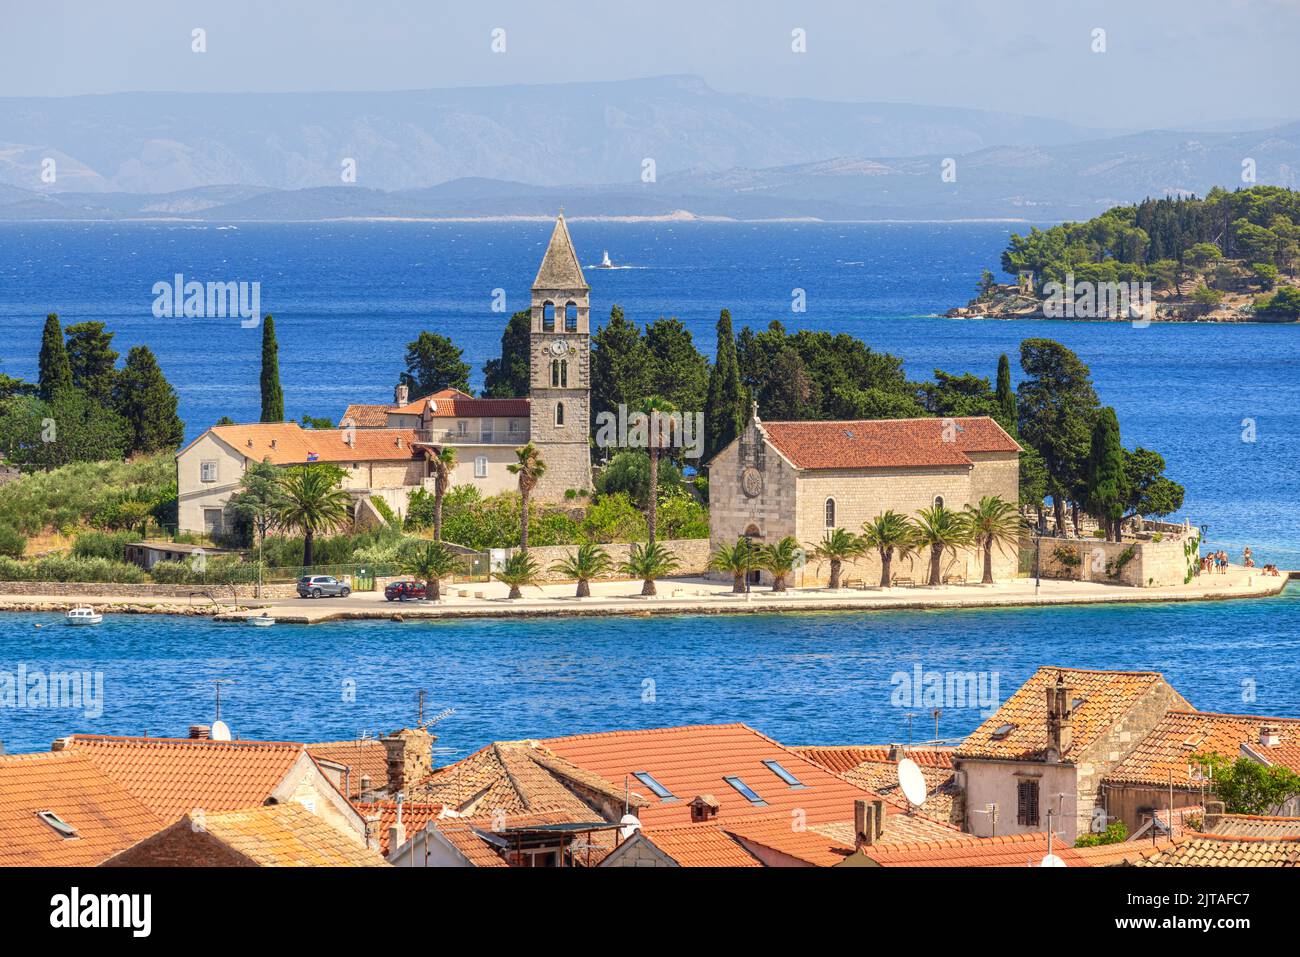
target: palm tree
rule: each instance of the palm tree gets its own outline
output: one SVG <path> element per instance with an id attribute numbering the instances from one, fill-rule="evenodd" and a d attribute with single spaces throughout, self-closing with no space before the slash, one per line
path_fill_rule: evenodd
<path id="1" fill-rule="evenodd" d="M 434 495 L 434 541 L 440 542 L 442 538 L 443 503 L 450 477 L 457 461 L 457 452 L 454 447 L 444 446 L 428 453 L 429 464 L 435 478 Z"/>
<path id="2" fill-rule="evenodd" d="M 894 557 L 905 558 L 912 554 L 918 547 L 914 528 L 905 515 L 890 509 L 863 525 L 863 540 L 865 547 L 877 549 L 881 564 L 881 588 L 891 587 L 891 565 Z"/>
<path id="3" fill-rule="evenodd" d="M 984 496 L 978 504 L 968 506 L 965 512 L 967 522 L 974 538 L 984 551 L 982 584 L 993 584 L 992 551 L 995 546 L 1007 550 L 1018 547 L 1021 524 L 1016 507 L 997 496 Z"/>
<path id="4" fill-rule="evenodd" d="M 460 564 L 460 559 L 445 543 L 433 541 L 411 551 L 400 559 L 401 572 L 425 583 L 427 598 L 437 602 L 441 600 L 441 580 L 456 571 Z"/>
<path id="5" fill-rule="evenodd" d="M 733 577 L 733 593 L 744 593 L 746 589 L 745 579 L 749 571 L 760 566 L 759 548 L 748 537 L 740 536 L 733 546 L 722 545 L 710 556 L 708 568 L 731 573 Z"/>
<path id="6" fill-rule="evenodd" d="M 517 476 L 521 503 L 521 552 L 527 554 L 530 501 L 530 494 L 546 471 L 546 464 L 541 457 L 540 450 L 530 441 L 524 446 L 515 450 L 519 461 L 506 465 L 509 472 Z"/>
<path id="7" fill-rule="evenodd" d="M 942 583 L 941 565 L 944 552 L 949 551 L 955 553 L 958 548 L 971 543 L 973 536 L 965 513 L 952 510 L 940 504 L 919 511 L 914 526 L 920 547 L 930 547 L 930 567 L 929 584 L 933 586 Z"/>
<path id="8" fill-rule="evenodd" d="M 777 593 L 786 591 L 786 578 L 796 567 L 802 564 L 804 553 L 797 539 L 792 536 L 786 536 L 776 543 L 763 547 L 760 559 L 760 565 L 773 575 L 772 591 Z"/>
<path id="9" fill-rule="evenodd" d="M 812 551 L 812 556 L 819 561 L 830 561 L 829 589 L 834 590 L 840 588 L 842 564 L 846 561 L 852 561 L 861 555 L 868 547 L 862 538 L 842 528 L 836 528 L 825 531 L 823 539 Z"/>
<path id="10" fill-rule="evenodd" d="M 349 494 L 340 487 L 341 470 L 333 466 L 312 465 L 292 467 L 284 470 L 280 477 L 281 502 L 279 506 L 278 523 L 288 529 L 301 530 L 304 536 L 304 566 L 310 568 L 314 563 L 314 539 L 317 532 L 331 530 L 344 524 L 350 518 L 351 502 Z"/>
<path id="11" fill-rule="evenodd" d="M 605 549 L 594 543 L 584 542 L 578 546 L 576 553 L 570 552 L 568 557 L 553 564 L 551 570 L 569 578 L 576 579 L 577 584 L 576 598 L 590 597 L 590 580 L 606 574 L 613 566 L 613 561 Z"/>
<path id="12" fill-rule="evenodd" d="M 623 573 L 643 581 L 642 596 L 652 596 L 657 594 L 654 580 L 666 576 L 676 569 L 680 564 L 675 554 L 659 543 L 651 542 L 644 546 L 634 542 L 630 548 L 628 557 L 618 568 Z"/>
<path id="13" fill-rule="evenodd" d="M 510 587 L 508 599 L 519 599 L 522 595 L 521 590 L 522 586 L 535 584 L 540 574 L 540 570 L 535 560 L 527 553 L 521 550 L 516 552 L 506 559 L 500 570 L 494 573 L 496 578 Z"/>
<path id="14" fill-rule="evenodd" d="M 670 402 L 658 396 L 650 396 L 641 403 L 639 412 L 647 417 L 649 470 L 647 505 L 648 542 L 652 544 L 656 541 L 657 517 L 657 501 L 659 462 L 665 440 L 671 445 L 671 420 L 667 420 L 666 416 L 675 410 Z M 662 434 L 665 426 L 670 434 L 666 437 Z"/>

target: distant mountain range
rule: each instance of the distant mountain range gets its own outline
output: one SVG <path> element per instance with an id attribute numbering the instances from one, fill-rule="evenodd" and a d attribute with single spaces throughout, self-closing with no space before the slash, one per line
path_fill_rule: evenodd
<path id="1" fill-rule="evenodd" d="M 180 218 L 210 221 L 297 220 L 366 217 L 543 216 L 563 205 L 571 216 L 695 216 L 740 218 L 905 219 L 1006 218 L 1045 220 L 1086 217 L 1117 203 L 1241 184 L 1242 159 L 1254 159 L 1257 182 L 1295 186 L 1300 169 L 1300 122 L 1242 132 L 1116 132 L 1021 116 L 966 109 L 782 99 L 719 93 L 692 76 L 618 82 L 381 93 L 269 94 L 132 94 L 44 99 L 0 98 L 0 220 Z M 342 184 L 342 162 L 356 160 L 357 183 Z M 55 160 L 57 180 L 42 185 L 42 161 Z M 641 182 L 644 159 L 655 161 L 656 182 Z M 956 181 L 941 179 L 941 163 L 955 158 Z"/>

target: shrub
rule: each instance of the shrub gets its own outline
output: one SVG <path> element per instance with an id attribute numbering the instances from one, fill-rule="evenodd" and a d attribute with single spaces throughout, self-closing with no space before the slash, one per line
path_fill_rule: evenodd
<path id="1" fill-rule="evenodd" d="M 686 539 L 710 538 L 708 510 L 692 496 L 684 491 L 678 490 L 662 496 L 658 506 L 657 518 L 660 535 L 665 538 Z"/>
<path id="2" fill-rule="evenodd" d="M 635 541 L 643 540 L 649 535 L 645 516 L 637 509 L 626 492 L 601 495 L 588 509 L 581 527 L 584 534 L 592 541 L 603 543 Z"/>
<path id="3" fill-rule="evenodd" d="M 127 544 L 137 538 L 128 531 L 113 533 L 89 532 L 78 534 L 73 547 L 73 556 L 80 558 L 101 558 L 120 562 L 125 561 L 125 549 Z"/>
<path id="4" fill-rule="evenodd" d="M 16 529 L 8 525 L 0 525 L 0 555 L 15 559 L 22 559 L 26 546 L 26 537 Z"/>

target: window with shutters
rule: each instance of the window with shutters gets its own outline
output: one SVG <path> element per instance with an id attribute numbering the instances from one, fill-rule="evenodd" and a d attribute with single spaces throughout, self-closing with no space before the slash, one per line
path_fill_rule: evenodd
<path id="1" fill-rule="evenodd" d="M 486 456 L 479 455 L 474 459 L 474 474 L 476 478 L 486 478 L 488 474 L 488 460 Z"/>
<path id="2" fill-rule="evenodd" d="M 1018 800 L 1017 823 L 1021 825 L 1034 826 L 1039 825 L 1039 782 L 1035 780 L 1023 780 L 1018 783 Z"/>

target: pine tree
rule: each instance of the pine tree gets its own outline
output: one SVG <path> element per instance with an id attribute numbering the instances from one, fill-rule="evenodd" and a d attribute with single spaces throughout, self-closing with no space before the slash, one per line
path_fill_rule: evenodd
<path id="1" fill-rule="evenodd" d="M 636 324 L 625 319 L 622 309 L 614 305 L 608 323 L 596 331 L 592 338 L 591 365 L 591 409 L 593 418 L 605 412 L 616 414 L 620 404 L 632 408 L 651 394 L 651 373 L 652 359 L 648 348 Z"/>
<path id="2" fill-rule="evenodd" d="M 1086 506 L 1102 526 L 1108 541 L 1118 541 L 1126 491 L 1124 451 L 1121 444 L 1119 424 L 1113 407 L 1104 407 L 1098 415 L 1092 433 L 1087 468 L 1087 483 Z"/>
<path id="3" fill-rule="evenodd" d="M 500 358 L 489 359 L 484 366 L 484 398 L 515 398 L 528 396 L 530 391 L 530 348 L 531 314 L 529 310 L 523 310 L 512 315 L 502 336 Z"/>
<path id="4" fill-rule="evenodd" d="M 427 331 L 422 331 L 417 339 L 408 343 L 406 355 L 406 371 L 400 375 L 399 381 L 409 387 L 412 398 L 421 398 L 447 388 L 468 392 L 471 367 L 462 360 L 463 351 L 445 336 Z"/>
<path id="5" fill-rule="evenodd" d="M 151 453 L 177 449 L 184 437 L 184 424 L 177 414 L 178 396 L 163 374 L 152 351 L 146 345 L 131 348 L 117 383 L 118 411 L 127 422 L 130 438 L 127 453 Z"/>
<path id="6" fill-rule="evenodd" d="M 710 373 L 706 403 L 706 443 L 705 462 L 732 442 L 744 427 L 746 416 L 743 390 L 740 379 L 736 344 L 729 310 L 722 309 L 717 325 L 717 339 L 715 360 Z"/>
<path id="7" fill-rule="evenodd" d="M 116 363 L 119 355 L 112 347 L 113 332 L 106 332 L 104 322 L 89 321 L 66 327 L 66 352 L 71 374 L 72 384 L 98 403 L 105 405 L 111 404 L 115 379 L 117 374 Z"/>
<path id="8" fill-rule="evenodd" d="M 261 422 L 284 422 L 284 398 L 279 376 L 278 357 L 278 346 L 273 317 L 267 314 L 263 321 L 262 352 L 262 364 L 260 381 L 261 397 Z"/>
<path id="9" fill-rule="evenodd" d="M 1018 433 L 1016 396 L 1012 388 L 1009 358 L 1006 354 L 1002 354 L 999 359 L 997 374 L 995 395 L 998 408 L 997 419 L 1004 429 L 1013 436 Z"/>
<path id="10" fill-rule="evenodd" d="M 56 313 L 50 313 L 47 317 L 43 332 L 39 358 L 38 396 L 48 402 L 60 391 L 72 387 L 72 375 L 66 350 L 62 330 Z"/>

